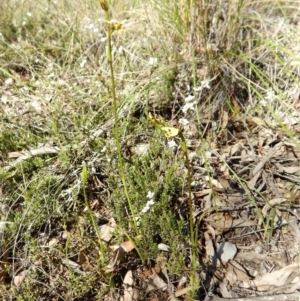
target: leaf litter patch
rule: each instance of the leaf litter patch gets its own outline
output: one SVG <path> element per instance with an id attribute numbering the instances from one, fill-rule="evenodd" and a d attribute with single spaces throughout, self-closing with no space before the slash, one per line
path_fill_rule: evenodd
<path id="1" fill-rule="evenodd" d="M 298 262 L 299 234 L 298 226 L 299 220 L 299 144 L 292 141 L 277 131 L 256 120 L 248 120 L 248 123 L 260 124 L 254 128 L 248 127 L 243 131 L 231 127 L 229 131 L 236 131 L 235 139 L 218 148 L 213 148 L 205 154 L 210 166 L 210 176 L 200 174 L 198 178 L 207 185 L 195 193 L 196 202 L 200 207 L 195 212 L 194 216 L 199 219 L 205 234 L 205 246 L 206 256 L 203 262 L 203 283 L 207 291 L 215 291 L 216 284 L 218 293 L 225 298 L 236 298 L 240 296 L 256 296 L 260 292 L 289 294 L 299 288 L 299 270 Z M 235 245 L 238 251 L 237 255 L 227 263 L 219 256 L 215 259 L 219 246 L 227 241 Z"/>

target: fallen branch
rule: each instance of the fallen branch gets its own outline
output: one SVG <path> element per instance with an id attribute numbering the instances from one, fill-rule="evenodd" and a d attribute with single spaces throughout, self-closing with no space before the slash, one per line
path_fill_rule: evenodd
<path id="1" fill-rule="evenodd" d="M 296 293 L 288 294 L 283 294 L 268 296 L 257 296 L 253 297 L 237 298 L 213 298 L 212 301 L 286 301 L 299 300 L 300 296 L 300 292 Z"/>

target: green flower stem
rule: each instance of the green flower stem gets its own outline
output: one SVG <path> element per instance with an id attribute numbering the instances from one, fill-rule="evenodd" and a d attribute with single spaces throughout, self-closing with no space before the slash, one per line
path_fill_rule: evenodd
<path id="1" fill-rule="evenodd" d="M 188 192 L 189 214 L 189 228 L 191 243 L 191 255 L 192 269 L 191 282 L 192 292 L 194 293 L 198 286 L 197 283 L 196 271 L 197 269 L 197 232 L 195 228 L 194 230 L 193 211 L 192 189 L 191 186 L 192 180 L 190 162 L 189 163 L 187 143 L 181 130 L 180 129 L 178 134 L 181 140 L 181 141 L 180 145 L 184 154 L 187 168 L 188 188 Z"/>
<path id="2" fill-rule="evenodd" d="M 116 95 L 116 90 L 114 73 L 113 62 L 111 42 L 111 36 L 114 29 L 112 28 L 111 24 L 111 20 L 109 10 L 109 6 L 106 1 L 100 1 L 101 6 L 105 12 L 106 16 L 107 28 L 107 57 L 110 68 L 110 72 L 112 91 L 113 104 L 114 122 L 114 132 L 117 150 L 118 156 L 118 165 L 124 189 L 124 191 L 133 220 L 134 229 L 137 235 L 139 231 L 136 220 L 134 210 L 127 188 L 125 176 L 123 159 L 121 151 L 121 146 L 119 138 L 118 113 L 117 115 L 118 107 L 118 103 Z"/>

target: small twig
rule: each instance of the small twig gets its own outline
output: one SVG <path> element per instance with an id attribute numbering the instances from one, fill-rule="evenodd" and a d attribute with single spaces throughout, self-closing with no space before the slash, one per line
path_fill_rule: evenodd
<path id="1" fill-rule="evenodd" d="M 26 152 L 22 155 L 16 160 L 12 163 L 5 167 L 4 168 L 5 170 L 9 170 L 20 162 L 29 158 L 36 156 L 48 154 L 55 154 L 59 153 L 60 149 L 59 147 L 53 147 L 46 146 L 42 147 L 32 150 Z"/>
<path id="2" fill-rule="evenodd" d="M 270 296 L 257 296 L 253 297 L 237 298 L 215 298 L 211 300 L 213 301 L 285 301 L 290 300 L 288 301 L 297 300 L 300 298 L 300 292 L 297 293 L 287 294 L 282 294 Z"/>
<path id="3" fill-rule="evenodd" d="M 279 143 L 271 149 L 270 150 L 260 161 L 253 170 L 253 176 L 254 176 L 263 168 L 267 161 L 269 161 L 274 155 L 283 145 L 283 143 L 281 142 Z"/>

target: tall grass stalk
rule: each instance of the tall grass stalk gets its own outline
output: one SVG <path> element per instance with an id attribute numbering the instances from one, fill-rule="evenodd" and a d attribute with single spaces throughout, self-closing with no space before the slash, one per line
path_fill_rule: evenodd
<path id="1" fill-rule="evenodd" d="M 139 232 L 133 206 L 127 189 L 127 185 L 125 177 L 124 166 L 123 159 L 121 151 L 121 144 L 119 138 L 118 110 L 118 103 L 116 93 L 115 78 L 114 74 L 113 59 L 111 41 L 112 34 L 115 29 L 112 22 L 109 9 L 111 4 L 105 0 L 100 0 L 101 8 L 105 11 L 107 27 L 107 57 L 110 68 L 111 85 L 112 91 L 113 104 L 114 124 L 114 133 L 116 144 L 118 156 L 118 164 L 122 182 L 123 183 L 124 191 L 132 217 L 134 229 L 137 235 Z"/>
<path id="2" fill-rule="evenodd" d="M 84 163 L 82 170 L 82 174 L 81 174 L 83 189 L 83 194 L 86 206 L 88 210 L 89 215 L 93 225 L 93 227 L 96 233 L 98 240 L 100 248 L 100 252 L 101 263 L 104 264 L 105 262 L 105 246 L 102 240 L 101 239 L 99 229 L 95 220 L 95 218 L 89 203 L 86 192 L 86 186 L 88 178 L 88 172 L 86 164 Z"/>

